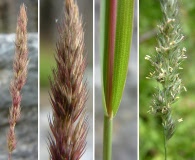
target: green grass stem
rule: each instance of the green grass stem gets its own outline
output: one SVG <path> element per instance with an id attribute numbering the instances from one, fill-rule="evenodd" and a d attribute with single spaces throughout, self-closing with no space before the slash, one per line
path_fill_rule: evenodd
<path id="1" fill-rule="evenodd" d="M 103 160 L 111 160 L 112 158 L 112 134 L 113 122 L 113 118 L 110 119 L 108 116 L 104 116 L 104 129 L 103 133 L 104 131 L 103 135 L 104 133 L 103 146 Z"/>
<path id="2" fill-rule="evenodd" d="M 165 127 L 163 127 L 164 135 L 164 152 L 165 160 L 167 160 L 167 145 L 166 132 Z"/>

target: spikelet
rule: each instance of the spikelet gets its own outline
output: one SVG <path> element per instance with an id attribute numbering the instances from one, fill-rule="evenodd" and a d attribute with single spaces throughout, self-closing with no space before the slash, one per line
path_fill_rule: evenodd
<path id="1" fill-rule="evenodd" d="M 181 121 L 177 121 L 172 118 L 172 107 L 171 109 L 172 104 L 176 102 L 179 98 L 179 96 L 182 91 L 186 91 L 186 89 L 183 85 L 180 75 L 181 64 L 183 60 L 187 58 L 185 54 L 186 50 L 185 48 L 181 48 L 181 43 L 184 38 L 183 34 L 181 33 L 181 29 L 178 18 L 178 4 L 177 0 L 161 0 L 161 8 L 163 15 L 163 19 L 162 23 L 158 27 L 158 36 L 157 34 L 158 47 L 156 47 L 156 55 L 146 55 L 145 59 L 149 61 L 153 67 L 153 71 L 149 74 L 148 79 L 155 79 L 159 84 L 156 90 L 156 92 L 153 96 L 153 100 L 149 112 L 158 115 L 162 118 L 162 123 L 164 130 L 166 141 L 170 139 L 174 133 L 176 124 Z"/>
<path id="2" fill-rule="evenodd" d="M 26 11 L 24 3 L 20 8 L 20 11 L 18 16 L 16 33 L 15 48 L 15 55 L 13 63 L 13 73 L 14 75 L 10 85 L 10 92 L 12 99 L 12 105 L 10 109 L 10 113 L 9 118 L 10 127 L 9 131 L 7 135 L 7 142 L 9 153 L 9 159 L 11 159 L 11 155 L 13 151 L 16 147 L 15 127 L 15 126 L 17 122 L 20 118 L 21 106 L 21 98 L 22 98 L 21 94 L 21 90 L 24 85 L 26 82 L 27 76 L 28 58 L 27 39 L 27 28 L 26 30 L 27 24 L 27 18 Z"/>
<path id="3" fill-rule="evenodd" d="M 86 139 L 88 128 L 88 123 L 86 113 L 85 103 L 87 99 L 87 94 L 86 83 L 83 82 L 84 71 L 86 67 L 86 59 L 83 54 L 84 50 L 84 34 L 82 24 L 82 20 L 80 16 L 77 4 L 72 0 L 66 0 L 65 5 L 64 18 L 61 24 L 58 25 L 59 39 L 56 46 L 56 52 L 55 56 L 56 64 L 56 68 L 53 69 L 53 80 L 50 79 L 51 92 L 50 93 L 50 100 L 53 110 L 53 114 L 51 119 L 50 117 L 50 124 L 51 134 L 49 138 L 49 142 L 50 160 L 79 160 L 83 154 L 85 150 L 86 144 Z"/>

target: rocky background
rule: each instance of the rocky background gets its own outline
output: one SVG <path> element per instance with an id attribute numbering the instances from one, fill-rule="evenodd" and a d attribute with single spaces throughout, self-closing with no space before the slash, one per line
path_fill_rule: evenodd
<path id="1" fill-rule="evenodd" d="M 20 121 L 17 123 L 16 127 L 17 145 L 16 149 L 13 153 L 13 160 L 33 160 L 38 159 L 38 38 L 37 33 L 30 33 L 28 36 L 28 40 L 29 58 L 30 58 L 27 82 L 22 90 L 21 117 Z M 11 105 L 11 97 L 9 91 L 9 85 L 12 78 L 12 67 L 15 47 L 14 46 L 15 34 L 1 34 L 0 37 L 0 159 L 3 160 L 7 159 L 7 154 L 6 133 L 8 132 L 9 124 L 8 122 L 9 108 Z"/>
<path id="2" fill-rule="evenodd" d="M 131 50 L 129 66 L 125 89 L 123 95 L 122 101 L 118 113 L 114 119 L 113 128 L 113 151 L 112 155 L 114 160 L 137 160 L 137 129 L 138 125 L 137 120 L 138 113 L 137 112 L 137 74 L 138 70 L 137 65 L 137 2 L 135 5 L 134 22 L 134 26 L 132 46 Z M 102 160 L 102 155 L 103 147 L 102 143 L 103 139 L 103 113 L 101 89 L 100 57 L 99 40 L 99 31 L 100 27 L 99 23 L 100 19 L 100 0 L 95 0 L 95 56 L 95 97 L 95 154 L 95 160 Z"/>

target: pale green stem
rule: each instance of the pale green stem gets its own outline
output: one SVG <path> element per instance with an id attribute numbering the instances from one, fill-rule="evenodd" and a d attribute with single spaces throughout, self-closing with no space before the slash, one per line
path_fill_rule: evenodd
<path id="1" fill-rule="evenodd" d="M 166 130 L 164 126 L 163 125 L 164 135 L 164 150 L 165 160 L 167 160 L 167 143 L 166 134 Z"/>
<path id="2" fill-rule="evenodd" d="M 109 117 L 104 115 L 104 129 L 103 133 L 104 131 L 103 135 L 104 133 L 103 146 L 103 160 L 111 160 L 112 158 L 112 134 L 113 122 L 113 118 L 110 119 Z"/>

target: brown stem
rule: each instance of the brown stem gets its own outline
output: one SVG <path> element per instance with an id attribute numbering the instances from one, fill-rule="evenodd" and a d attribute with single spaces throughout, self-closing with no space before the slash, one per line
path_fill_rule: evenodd
<path id="1" fill-rule="evenodd" d="M 114 59 L 114 53 L 115 43 L 116 27 L 116 23 L 117 5 L 117 0 L 110 0 L 109 7 L 109 26 L 108 43 L 108 67 L 107 78 L 109 83 L 107 85 L 107 90 L 106 94 L 107 100 L 107 111 L 110 118 L 112 115 L 111 100 L 112 102 L 112 85 L 113 77 Z"/>

